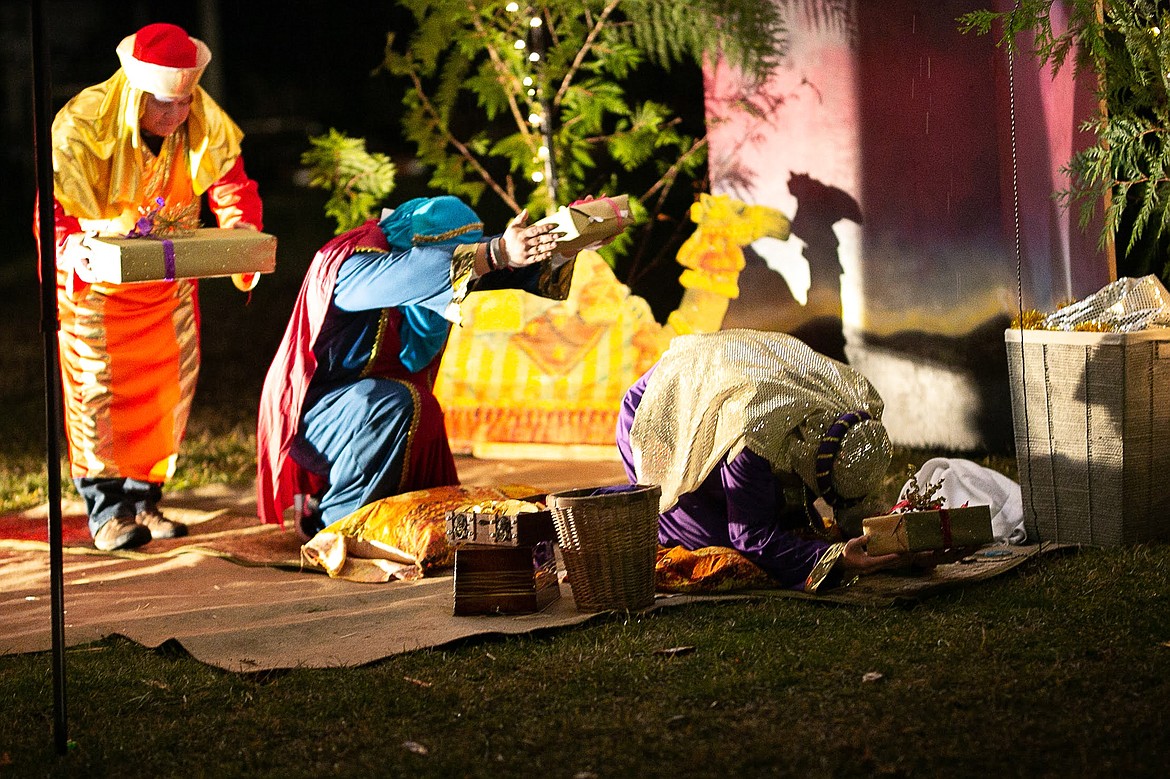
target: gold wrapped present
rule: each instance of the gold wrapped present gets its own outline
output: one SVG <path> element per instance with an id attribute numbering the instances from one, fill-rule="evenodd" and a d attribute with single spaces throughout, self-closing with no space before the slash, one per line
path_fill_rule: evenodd
<path id="1" fill-rule="evenodd" d="M 269 273 L 275 270 L 277 239 L 274 235 L 247 229 L 200 228 L 189 232 L 165 237 L 148 236 L 132 238 L 90 237 L 84 241 L 89 253 L 90 270 L 101 281 L 116 283 L 224 276 L 253 273 Z"/>
<path id="2" fill-rule="evenodd" d="M 982 545 L 993 541 L 990 508 L 984 505 L 949 508 L 926 511 L 909 511 L 864 519 L 862 524 L 863 532 L 868 537 L 867 552 L 872 555 L 935 550 Z"/>
<path id="3" fill-rule="evenodd" d="M 558 240 L 558 253 L 566 257 L 575 257 L 581 250 L 601 248 L 622 232 L 632 221 L 627 194 L 613 197 L 604 197 L 582 200 L 561 207 L 551 215 L 540 220 L 536 224 L 553 224 L 562 235 Z"/>

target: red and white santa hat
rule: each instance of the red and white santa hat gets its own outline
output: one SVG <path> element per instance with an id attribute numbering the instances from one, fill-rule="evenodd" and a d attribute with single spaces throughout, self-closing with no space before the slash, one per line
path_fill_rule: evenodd
<path id="1" fill-rule="evenodd" d="M 165 23 L 154 23 L 141 28 L 138 32 L 123 39 L 116 50 L 130 86 L 152 94 L 159 100 L 170 101 L 183 99 L 192 93 L 211 58 L 211 52 L 203 42 L 190 36 L 180 27 Z"/>

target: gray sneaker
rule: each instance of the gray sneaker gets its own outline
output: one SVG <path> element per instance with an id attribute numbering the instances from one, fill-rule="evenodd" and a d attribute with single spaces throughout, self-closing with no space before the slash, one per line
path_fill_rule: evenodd
<path id="1" fill-rule="evenodd" d="M 107 551 L 136 547 L 149 542 L 152 538 L 149 529 L 138 524 L 133 517 L 120 516 L 111 518 L 101 525 L 94 535 L 94 545 L 98 550 Z"/>
<path id="2" fill-rule="evenodd" d="M 152 539 L 166 539 L 186 536 L 188 532 L 187 525 L 167 519 L 155 508 L 148 508 L 138 513 L 135 520 L 140 526 L 148 530 Z"/>

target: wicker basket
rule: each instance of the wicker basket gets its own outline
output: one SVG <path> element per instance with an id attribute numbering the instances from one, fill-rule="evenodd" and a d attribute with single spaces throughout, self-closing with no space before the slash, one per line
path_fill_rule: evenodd
<path id="1" fill-rule="evenodd" d="M 660 489 L 657 485 L 631 485 L 627 487 L 586 488 L 551 494 L 548 500 L 577 610 L 587 612 L 610 610 L 636 610 L 650 607 L 654 598 L 654 582 Z"/>
<path id="2" fill-rule="evenodd" d="M 1128 333 L 1066 332 L 1023 330 L 1009 330 L 1005 333 L 1012 398 L 1016 451 L 1024 508 L 1025 526 L 1031 540 L 1110 546 L 1170 538 L 1170 493 L 1165 476 L 1170 472 L 1170 329 L 1159 328 Z"/>

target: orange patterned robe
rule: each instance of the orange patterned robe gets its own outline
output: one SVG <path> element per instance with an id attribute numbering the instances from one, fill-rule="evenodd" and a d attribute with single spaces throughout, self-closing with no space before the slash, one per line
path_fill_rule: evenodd
<path id="1" fill-rule="evenodd" d="M 197 284 L 194 279 L 116 284 L 83 282 L 62 251 L 67 236 L 82 231 L 124 236 L 160 196 L 164 200 L 163 216 L 197 208 L 204 192 L 221 228 L 243 223 L 261 229 L 262 208 L 255 183 L 244 172 L 239 144 L 243 133 L 207 94 L 196 87 L 188 122 L 165 140 L 156 156 L 139 135 L 138 119 L 143 93 L 129 86 L 121 69 L 113 77 L 78 94 L 58 114 L 53 125 L 55 228 L 58 260 L 57 285 L 60 326 L 59 345 L 67 437 L 73 478 L 131 478 L 160 484 L 171 477 L 191 406 L 200 362 Z"/>

